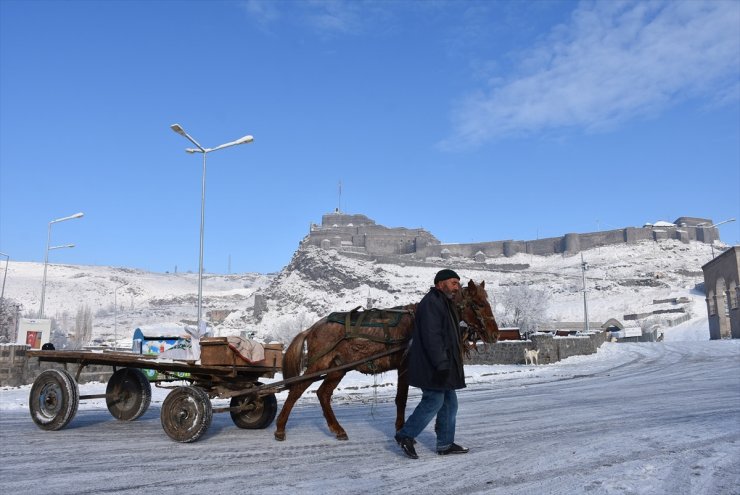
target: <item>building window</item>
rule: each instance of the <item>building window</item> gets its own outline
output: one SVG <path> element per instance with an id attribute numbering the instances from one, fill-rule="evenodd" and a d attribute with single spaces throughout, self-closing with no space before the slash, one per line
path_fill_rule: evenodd
<path id="1" fill-rule="evenodd" d="M 740 298 L 740 288 L 733 282 L 730 287 L 729 291 L 727 293 L 728 300 L 730 301 L 729 308 L 735 310 L 739 308 Z"/>
<path id="2" fill-rule="evenodd" d="M 731 292 L 729 291 L 728 291 L 723 299 L 724 299 L 725 315 L 725 316 L 729 316 L 732 302 Z"/>

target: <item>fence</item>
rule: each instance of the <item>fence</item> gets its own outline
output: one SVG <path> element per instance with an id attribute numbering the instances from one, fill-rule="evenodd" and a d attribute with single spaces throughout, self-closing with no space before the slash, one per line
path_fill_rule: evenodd
<path id="1" fill-rule="evenodd" d="M 598 349 L 606 340 L 606 332 L 597 332 L 581 336 L 556 337 L 549 334 L 534 334 L 529 341 L 501 341 L 494 345 L 485 346 L 479 345 L 479 353 L 474 353 L 465 361 L 469 364 L 524 364 L 524 350 L 539 350 L 539 364 L 553 363 L 577 355 L 586 355 L 596 353 Z"/>
<path id="2" fill-rule="evenodd" d="M 50 368 L 66 369 L 75 376 L 80 365 L 60 363 L 41 362 L 37 359 L 28 357 L 27 352 L 31 346 L 16 344 L 0 344 L 0 386 L 9 387 L 14 387 L 31 384 L 40 373 Z M 112 374 L 112 368 L 108 366 L 89 365 L 84 367 L 78 382 L 83 383 L 99 381 L 106 382 Z"/>
<path id="3" fill-rule="evenodd" d="M 606 339 L 605 331 L 581 336 L 555 337 L 549 334 L 536 334 L 531 336 L 531 340 L 523 341 L 501 341 L 493 345 L 481 346 L 478 353 L 474 353 L 465 361 L 469 364 L 524 364 L 524 349 L 539 349 L 539 363 L 544 364 L 553 363 L 572 356 L 594 354 Z M 0 348 L 0 386 L 13 387 L 30 384 L 42 371 L 52 368 L 68 369 L 74 376 L 79 368 L 78 364 L 43 362 L 26 356 L 30 346 L 15 344 L 2 344 Z M 112 373 L 111 366 L 89 365 L 84 367 L 79 379 L 80 383 L 100 381 L 106 383 Z"/>

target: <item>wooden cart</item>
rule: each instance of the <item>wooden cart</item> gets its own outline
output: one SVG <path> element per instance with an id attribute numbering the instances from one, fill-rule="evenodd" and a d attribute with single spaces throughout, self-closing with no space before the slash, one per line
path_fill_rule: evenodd
<path id="1" fill-rule="evenodd" d="M 194 361 L 164 360 L 152 356 L 120 352 L 38 350 L 28 351 L 28 357 L 37 357 L 40 361 L 79 364 L 75 378 L 67 369 L 51 369 L 43 371 L 33 382 L 29 399 L 29 406 L 32 419 L 40 429 L 55 431 L 66 427 L 76 414 L 80 400 L 105 398 L 108 410 L 115 418 L 125 421 L 133 421 L 145 413 L 151 403 L 151 384 L 141 369 L 153 369 L 167 378 L 155 380 L 156 385 L 166 387 L 169 382 L 191 382 L 188 386 L 174 386 L 163 402 L 160 413 L 162 426 L 166 434 L 175 441 L 187 443 L 195 441 L 205 433 L 210 425 L 213 413 L 228 412 L 237 427 L 245 429 L 263 429 L 269 426 L 276 416 L 277 404 L 275 394 L 287 389 L 295 382 L 321 380 L 330 372 L 351 369 L 370 361 L 403 350 L 401 345 L 365 359 L 323 371 L 266 384 L 258 380 L 263 377 L 273 377 L 274 373 L 281 370 L 282 354 L 266 353 L 267 360 L 252 365 L 223 351 L 223 363 L 205 365 Z M 77 383 L 82 369 L 89 365 L 112 366 L 113 373 L 107 384 L 105 395 L 80 395 Z M 230 399 L 229 407 L 213 408 L 210 398 Z M 222 353 L 222 349 L 214 345 L 213 352 Z M 211 352 L 203 345 L 203 352 Z"/>

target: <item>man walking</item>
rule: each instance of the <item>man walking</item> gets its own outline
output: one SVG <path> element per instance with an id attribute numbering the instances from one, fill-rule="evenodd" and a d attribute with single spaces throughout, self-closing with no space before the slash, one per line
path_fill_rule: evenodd
<path id="1" fill-rule="evenodd" d="M 409 384 L 422 389 L 422 398 L 409 418 L 395 436 L 405 455 L 413 459 L 419 459 L 415 449 L 415 437 L 419 435 L 435 416 L 436 450 L 439 455 L 467 453 L 469 449 L 454 443 L 457 410 L 458 406 L 456 389 L 465 388 L 462 353 L 460 345 L 459 323 L 460 319 L 454 300 L 460 289 L 460 278 L 453 270 L 445 269 L 436 273 L 434 285 L 418 305 L 415 316 L 415 324 L 409 351 L 408 362 Z"/>

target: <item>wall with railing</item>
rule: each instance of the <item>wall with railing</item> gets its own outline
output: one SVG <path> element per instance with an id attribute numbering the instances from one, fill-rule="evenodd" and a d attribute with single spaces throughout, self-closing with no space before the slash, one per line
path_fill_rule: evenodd
<path id="1" fill-rule="evenodd" d="M 31 346 L 19 344 L 0 344 L 0 387 L 14 387 L 31 384 L 42 371 L 53 368 L 68 370 L 75 377 L 80 366 L 72 363 L 63 363 L 41 362 L 36 358 L 29 358 L 27 352 Z M 79 377 L 79 383 L 96 382 L 94 381 L 107 382 L 113 371 L 110 366 L 89 365 L 84 367 Z"/>

